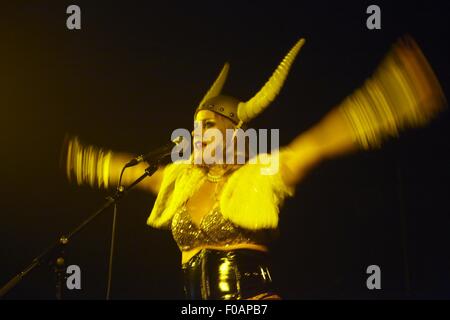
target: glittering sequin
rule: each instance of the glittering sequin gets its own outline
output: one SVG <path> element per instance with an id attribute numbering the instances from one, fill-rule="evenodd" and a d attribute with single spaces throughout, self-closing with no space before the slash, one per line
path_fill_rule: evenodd
<path id="1" fill-rule="evenodd" d="M 208 245 L 223 246 L 235 244 L 247 243 L 260 244 L 264 242 L 261 238 L 261 232 L 256 232 L 240 228 L 224 218 L 218 207 L 214 208 L 202 218 L 199 227 L 193 221 L 185 206 L 184 206 L 174 214 L 171 226 L 173 236 L 179 247 L 183 251 L 190 250 L 201 246 Z"/>

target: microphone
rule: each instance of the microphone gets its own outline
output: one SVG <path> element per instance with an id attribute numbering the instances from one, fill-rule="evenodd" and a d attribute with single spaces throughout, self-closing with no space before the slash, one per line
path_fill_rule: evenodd
<path id="1" fill-rule="evenodd" d="M 183 141 L 183 137 L 179 136 L 173 140 L 155 150 L 154 150 L 142 155 L 140 155 L 134 158 L 127 163 L 124 168 L 126 168 L 134 166 L 144 161 L 149 162 L 157 162 L 169 155 L 171 155 L 172 149 L 177 145 Z"/>

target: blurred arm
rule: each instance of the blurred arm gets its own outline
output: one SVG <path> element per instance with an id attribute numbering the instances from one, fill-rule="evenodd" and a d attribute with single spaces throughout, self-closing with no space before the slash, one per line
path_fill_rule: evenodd
<path id="1" fill-rule="evenodd" d="M 78 185 L 88 185 L 94 188 L 116 188 L 121 171 L 125 164 L 135 156 L 131 154 L 115 152 L 94 146 L 81 143 L 77 137 L 72 137 L 66 141 L 65 145 L 66 153 L 64 159 L 67 178 L 71 181 L 75 181 Z M 151 177 L 146 178 L 136 186 L 139 189 L 157 194 L 159 190 L 163 176 L 164 168 L 160 167 Z M 129 185 L 142 175 L 148 166 L 145 161 L 133 167 L 127 168 L 123 174 L 122 183 L 123 187 Z"/>
<path id="2" fill-rule="evenodd" d="M 328 113 L 319 123 L 297 137 L 281 154 L 281 163 L 282 177 L 286 184 L 292 186 L 298 183 L 306 173 L 323 160 L 330 159 L 359 150 L 368 150 L 380 147 L 386 139 L 398 136 L 399 132 L 409 127 L 417 127 L 426 125 L 446 104 L 446 100 L 439 83 L 427 61 L 412 38 L 404 38 L 396 43 L 393 48 L 378 67 L 372 77 Z"/>

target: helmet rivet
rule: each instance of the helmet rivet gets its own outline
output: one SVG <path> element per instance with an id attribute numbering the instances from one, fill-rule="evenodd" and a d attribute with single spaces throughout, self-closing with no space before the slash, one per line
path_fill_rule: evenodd
<path id="1" fill-rule="evenodd" d="M 220 111 L 224 111 L 224 108 L 222 107 L 219 108 Z"/>
<path id="2" fill-rule="evenodd" d="M 234 117 L 234 113 L 230 113 L 230 117 Z"/>

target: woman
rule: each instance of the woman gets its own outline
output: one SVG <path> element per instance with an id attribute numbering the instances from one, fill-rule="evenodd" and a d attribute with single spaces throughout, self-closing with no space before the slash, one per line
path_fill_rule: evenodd
<path id="1" fill-rule="evenodd" d="M 287 146 L 266 156 L 265 161 L 248 162 L 244 164 L 210 163 L 207 158 L 214 157 L 214 152 L 206 155 L 206 150 L 222 150 L 225 154 L 234 150 L 220 140 L 208 138 L 194 130 L 193 137 L 194 153 L 189 162 L 175 162 L 158 169 L 153 176 L 143 181 L 139 187 L 158 195 L 148 221 L 149 225 L 158 228 L 170 228 L 181 251 L 186 297 L 193 299 L 280 299 L 273 287 L 267 250 L 267 245 L 277 232 L 279 209 L 287 196 L 292 196 L 295 187 L 309 171 L 322 161 L 358 150 L 379 147 L 385 138 L 396 136 L 402 129 L 426 124 L 445 104 L 445 99 L 438 82 L 419 48 L 411 38 L 404 38 L 395 45 L 371 78 L 339 105 L 332 109 L 319 123 L 300 135 Z M 279 92 L 291 66 L 305 40 L 300 39 L 286 56 L 267 83 L 253 98 L 246 102 L 220 94 L 228 72 L 228 64 L 225 65 L 218 77 L 197 108 L 194 118 L 196 127 L 203 130 L 216 129 L 225 135 L 227 129 L 239 129 L 264 110 Z M 133 156 L 82 144 L 75 137 L 67 143 L 67 174 L 80 184 L 88 183 L 92 186 L 105 187 L 116 185 L 122 168 Z M 127 170 L 122 181 L 125 186 L 141 175 L 147 165 L 141 164 Z M 278 170 L 270 174 L 264 174 L 263 169 L 271 165 L 276 161 Z"/>

